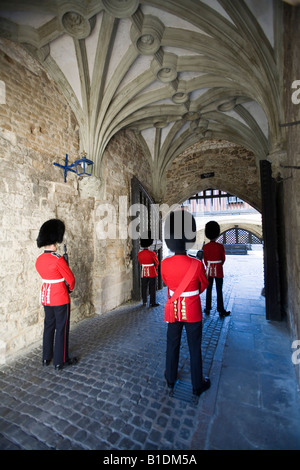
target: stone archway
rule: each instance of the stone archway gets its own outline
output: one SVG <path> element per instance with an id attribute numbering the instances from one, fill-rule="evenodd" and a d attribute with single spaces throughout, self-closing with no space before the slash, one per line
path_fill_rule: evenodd
<path id="1" fill-rule="evenodd" d="M 177 157 L 172 163 L 166 174 L 166 179 L 164 189 L 164 202 L 170 205 L 176 203 L 180 203 L 188 199 L 191 195 L 210 188 L 219 189 L 235 195 L 247 202 L 258 211 L 261 211 L 261 205 L 259 171 L 257 167 L 255 155 L 245 148 L 230 142 L 224 140 L 220 141 L 199 142 L 188 149 Z M 203 178 L 202 175 L 210 173 L 214 176 L 208 178 Z"/>

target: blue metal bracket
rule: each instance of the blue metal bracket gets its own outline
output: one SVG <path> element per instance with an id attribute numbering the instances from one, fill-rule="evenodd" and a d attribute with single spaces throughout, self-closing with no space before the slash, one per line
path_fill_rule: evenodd
<path id="1" fill-rule="evenodd" d="M 66 176 L 67 176 L 67 172 L 70 171 L 76 173 L 78 172 L 72 168 L 76 167 L 75 163 L 68 165 L 68 154 L 66 154 L 65 161 L 65 165 L 61 165 L 57 163 L 53 163 L 53 165 L 57 166 L 63 169 L 64 169 L 64 182 L 66 182 L 67 181 Z"/>

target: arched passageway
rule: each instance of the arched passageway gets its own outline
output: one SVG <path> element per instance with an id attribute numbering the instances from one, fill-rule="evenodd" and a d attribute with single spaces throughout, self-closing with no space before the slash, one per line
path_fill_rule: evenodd
<path id="1" fill-rule="evenodd" d="M 272 261 L 274 254 L 271 247 L 275 245 L 272 239 L 269 244 L 263 244 L 263 226 L 270 224 L 270 220 L 262 220 L 261 214 L 244 202 L 234 190 L 229 194 L 216 188 L 214 189 L 198 191 L 196 195 L 190 195 L 183 205 L 187 207 L 196 216 L 197 224 L 197 234 L 196 243 L 194 249 L 194 255 L 202 246 L 206 240 L 204 232 L 205 224 L 208 220 L 217 220 L 221 228 L 221 234 L 218 241 L 224 244 L 228 255 L 242 254 L 246 254 L 251 251 L 253 246 L 260 246 L 260 252 L 254 253 L 260 257 L 260 261 L 263 267 L 264 281 L 261 290 L 266 296 L 266 318 L 277 320 L 281 319 L 281 311 L 278 301 L 277 310 L 274 307 L 274 297 L 271 286 L 277 285 L 279 279 L 278 264 L 276 267 Z M 267 200 L 264 204 L 268 207 L 267 211 L 276 212 L 275 204 L 271 207 L 271 201 Z M 246 211 L 243 218 L 241 214 L 244 203 Z M 231 203 L 226 206 L 221 199 L 225 199 Z M 267 264 L 267 260 L 271 260 L 272 271 Z M 234 206 L 237 210 L 237 215 L 232 214 Z M 192 179 L 197 174 L 197 170 L 192 173 Z M 200 200 L 202 204 L 195 205 L 194 202 Z M 211 200 L 211 203 L 207 205 L 205 199 Z M 231 206 L 230 211 L 226 210 L 227 206 Z M 183 180 L 182 186 L 187 186 Z M 251 218 L 255 212 L 255 219 Z M 178 173 L 176 176 L 181 181 Z M 226 185 L 226 181 L 223 181 L 223 185 Z M 224 219 L 222 218 L 222 207 Z M 228 220 L 232 216 L 233 220 Z M 270 230 L 270 226 L 266 228 Z"/>
<path id="2" fill-rule="evenodd" d="M 100 229 L 105 205 L 113 206 L 112 215 L 120 220 L 119 201 L 131 206 L 131 178 L 136 176 L 156 204 L 182 202 L 192 193 L 212 187 L 235 194 L 262 212 L 266 254 L 265 274 L 268 279 L 281 268 L 285 283 L 285 308 L 290 316 L 294 336 L 299 336 L 299 291 L 297 283 L 299 268 L 297 233 L 299 224 L 297 154 L 299 139 L 297 132 L 297 91 L 291 91 L 299 74 L 299 63 L 297 59 L 299 10 L 279 0 L 201 1 L 160 0 L 139 2 L 101 1 L 29 2 L 2 2 L 0 14 L 1 108 L 1 166 L 3 181 L 1 186 L 4 260 L 19 260 L 2 273 L 5 295 L 1 302 L 5 332 L 2 349 L 4 358 L 40 338 L 42 317 L 38 302 L 38 282 L 32 270 L 35 248 L 36 231 L 46 217 L 65 217 L 68 230 L 68 246 L 78 281 L 74 299 L 74 317 L 78 320 L 97 314 L 103 314 L 130 298 L 132 290 L 132 243 L 125 230 L 120 237 L 103 237 Z M 66 184 L 59 170 L 52 165 L 64 159 L 67 152 L 72 162 L 84 149 L 94 162 L 94 173 L 88 182 L 70 173 Z M 280 292 L 277 274 L 269 289 L 270 295 Z M 276 304 L 269 305 L 268 312 L 277 312 L 281 299 L 276 298 Z M 294 213 L 296 222 L 289 226 Z M 279 207 L 280 217 L 275 216 Z"/>
<path id="3" fill-rule="evenodd" d="M 207 416 L 207 402 L 198 409 L 199 423 L 190 409 L 190 426 L 182 414 L 182 406 L 168 406 L 161 400 L 165 349 L 162 313 L 127 311 L 126 304 L 132 298 L 132 242 L 127 231 L 130 215 L 127 210 L 132 202 L 131 181 L 137 177 L 153 202 L 169 204 L 181 203 L 192 194 L 214 186 L 246 200 L 262 214 L 265 251 L 266 311 L 268 319 L 281 320 L 282 292 L 292 338 L 300 339 L 299 236 L 299 76 L 300 9 L 285 4 L 281 0 L 128 0 L 0 1 L 1 286 L 5 295 L 1 296 L 0 365 L 19 355 L 23 356 L 9 371 L 11 384 L 1 375 L 6 436 L 11 433 L 11 446 L 36 448 L 195 448 L 193 439 L 203 438 L 203 424 L 209 428 L 214 439 L 210 448 L 222 448 L 222 438 L 234 439 L 239 430 L 246 448 L 287 446 L 299 448 L 299 403 L 287 416 L 286 385 L 296 388 L 291 380 L 290 340 L 273 333 L 284 326 L 266 322 L 257 337 L 258 323 L 263 324 L 264 305 L 257 324 L 253 322 L 249 339 L 251 304 L 248 307 L 246 325 L 242 322 L 234 340 L 247 342 L 226 357 L 225 383 L 231 367 L 233 381 L 214 390 L 221 390 L 218 410 L 225 419 L 202 420 Z M 40 351 L 36 350 L 28 359 L 25 350 L 40 342 L 44 318 L 39 304 L 40 282 L 33 265 L 38 254 L 35 238 L 43 220 L 56 216 L 65 220 L 70 263 L 76 276 L 76 288 L 72 295 L 72 323 L 80 323 L 73 344 L 85 357 L 76 371 L 65 375 L 66 385 L 53 394 L 54 372 L 41 368 Z M 63 161 L 67 152 L 73 162 L 84 149 L 94 162 L 94 175 L 88 180 L 70 173 L 65 184 L 61 173 L 52 163 Z M 249 284 L 244 283 L 237 319 L 245 318 L 245 301 L 249 299 Z M 182 416 L 179 441 L 173 427 Z M 259 438 L 253 442 L 253 426 L 259 430 Z M 270 411 L 271 423 L 266 424 L 266 407 Z M 246 433 L 245 404 L 250 425 Z M 131 327 L 136 320 L 141 329 L 137 332 Z M 237 426 L 232 427 L 232 413 L 235 413 Z M 216 354 L 217 369 L 220 365 L 220 352 Z M 239 274 L 227 272 L 228 280 Z M 273 408 L 283 401 L 280 412 Z M 119 312 L 111 311 L 122 304 Z"/>
<path id="4" fill-rule="evenodd" d="M 278 251 L 278 233 L 277 224 L 278 186 L 272 174 L 271 165 L 267 160 L 262 160 L 258 163 L 254 153 L 241 146 L 228 141 L 221 140 L 208 143 L 200 141 L 187 149 L 181 154 L 174 158 L 167 171 L 165 194 L 166 199 L 170 204 L 177 201 L 183 202 L 194 194 L 212 188 L 232 194 L 247 202 L 262 214 L 262 222 L 264 245 L 264 253 L 266 304 L 266 315 L 268 319 L 281 320 L 283 314 L 282 309 L 280 282 L 281 284 Z"/>

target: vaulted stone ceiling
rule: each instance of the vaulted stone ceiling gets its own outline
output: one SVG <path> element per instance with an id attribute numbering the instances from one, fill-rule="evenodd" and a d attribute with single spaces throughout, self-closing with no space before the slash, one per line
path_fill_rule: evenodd
<path id="1" fill-rule="evenodd" d="M 38 59 L 63 92 L 76 116 L 80 127 L 81 147 L 95 163 L 95 174 L 101 177 L 103 153 L 111 138 L 122 129 L 130 129 L 136 132 L 151 165 L 155 193 L 159 196 L 159 188 L 173 160 L 186 149 L 197 142 L 209 139 L 230 141 L 251 150 L 259 161 L 280 148 L 283 141 L 279 124 L 282 120 L 281 47 L 281 0 L 190 0 L 13 0 L 0 0 L 0 36 L 19 43 Z"/>

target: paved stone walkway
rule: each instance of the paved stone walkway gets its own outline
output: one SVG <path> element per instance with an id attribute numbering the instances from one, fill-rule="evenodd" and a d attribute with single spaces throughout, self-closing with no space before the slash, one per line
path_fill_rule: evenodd
<path id="1" fill-rule="evenodd" d="M 200 397 L 198 404 L 193 404 L 189 368 L 189 355 L 186 339 L 183 335 L 180 357 L 179 378 L 174 397 L 169 397 L 164 378 L 166 339 L 166 326 L 163 321 L 166 290 L 158 292 L 159 308 L 150 309 L 131 302 L 107 314 L 83 321 L 70 329 L 70 349 L 72 354 L 81 356 L 79 363 L 60 372 L 54 371 L 53 366 L 41 367 L 41 346 L 11 364 L 2 366 L 0 370 L 0 449 L 15 450 L 19 449 L 36 450 L 171 450 L 300 448 L 300 410 L 296 379 L 291 360 L 291 346 L 285 322 L 270 325 L 265 319 L 264 300 L 260 293 L 263 284 L 261 254 L 253 253 L 247 256 L 227 256 L 224 289 L 225 306 L 233 311 L 231 316 L 221 320 L 217 314 L 215 296 L 211 315 L 203 320 L 203 354 L 204 372 L 211 377 L 212 387 Z M 205 305 L 205 293 L 200 296 Z"/>

